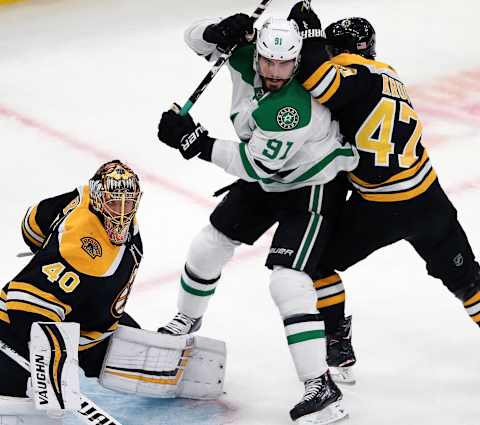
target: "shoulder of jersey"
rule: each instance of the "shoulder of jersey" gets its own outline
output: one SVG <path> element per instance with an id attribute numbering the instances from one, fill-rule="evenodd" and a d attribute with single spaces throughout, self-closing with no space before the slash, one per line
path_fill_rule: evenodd
<path id="1" fill-rule="evenodd" d="M 88 186 L 84 186 L 79 189 L 80 196 L 78 204 L 68 215 L 60 225 L 58 229 L 58 235 L 59 253 L 64 260 L 78 272 L 95 277 L 107 277 L 114 273 L 122 257 L 125 248 L 124 245 L 118 246 L 112 244 L 100 220 L 89 208 L 89 193 Z"/>
<path id="2" fill-rule="evenodd" d="M 360 65 L 366 67 L 370 72 L 377 73 L 396 73 L 395 69 L 389 65 L 385 63 L 371 59 L 368 59 L 356 54 L 343 53 L 330 59 L 330 62 L 334 64 L 346 67 L 354 65 Z"/>
<path id="3" fill-rule="evenodd" d="M 312 102 L 310 94 L 295 80 L 291 80 L 285 87 L 278 91 L 270 93 L 259 101 L 258 107 L 253 113 L 253 117 L 258 127 L 264 131 L 277 132 L 281 132 L 299 129 L 308 125 L 311 121 L 312 109 Z"/>
<path id="4" fill-rule="evenodd" d="M 255 48 L 254 44 L 248 44 L 236 49 L 230 58 L 229 63 L 232 68 L 241 74 L 243 80 L 252 86 L 254 84 L 255 72 L 253 67 Z"/>

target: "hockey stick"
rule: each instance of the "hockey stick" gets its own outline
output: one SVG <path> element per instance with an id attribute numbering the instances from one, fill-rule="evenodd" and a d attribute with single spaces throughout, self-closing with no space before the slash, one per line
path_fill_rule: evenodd
<path id="1" fill-rule="evenodd" d="M 82 422 L 88 425 L 96 425 L 100 423 L 103 425 L 123 425 L 112 417 L 93 402 L 82 394 L 80 394 L 81 408 L 74 412 Z M 5 354 L 30 373 L 31 371 L 30 366 L 30 362 L 18 353 L 12 348 L 0 339 L 0 351 Z"/>
<path id="2" fill-rule="evenodd" d="M 33 256 L 35 254 L 31 252 L 20 252 L 16 254 L 16 257 L 20 258 L 25 257 Z"/>
<path id="3" fill-rule="evenodd" d="M 197 87 L 186 103 L 184 104 L 179 113 L 181 116 L 185 116 L 196 102 L 200 96 L 208 86 L 220 69 L 228 60 L 237 46 L 237 44 L 221 55 L 217 60 L 208 73 Z M 271 0 L 261 0 L 260 4 L 256 8 L 251 17 L 252 17 L 254 22 L 262 15 Z"/>

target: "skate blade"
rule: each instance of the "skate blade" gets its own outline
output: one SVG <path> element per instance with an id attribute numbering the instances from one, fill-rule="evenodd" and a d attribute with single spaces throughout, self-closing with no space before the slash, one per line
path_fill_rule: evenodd
<path id="1" fill-rule="evenodd" d="M 353 373 L 352 367 L 330 367 L 330 373 L 332 378 L 334 382 L 338 384 L 353 385 L 357 382 Z"/>
<path id="2" fill-rule="evenodd" d="M 297 425 L 325 425 L 340 421 L 348 416 L 348 414 L 342 405 L 340 401 L 331 404 L 320 411 L 309 414 L 301 417 L 293 422 Z"/>

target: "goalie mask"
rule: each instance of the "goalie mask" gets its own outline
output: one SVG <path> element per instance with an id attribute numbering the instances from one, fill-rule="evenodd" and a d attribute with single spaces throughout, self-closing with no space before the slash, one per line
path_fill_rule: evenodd
<path id="1" fill-rule="evenodd" d="M 293 77 L 298 67 L 300 60 L 300 53 L 303 41 L 297 25 L 294 21 L 281 18 L 270 18 L 264 24 L 260 30 L 257 37 L 254 64 L 254 69 L 262 78 L 266 89 L 273 91 L 278 90 Z"/>
<path id="2" fill-rule="evenodd" d="M 99 214 L 109 238 L 112 243 L 118 245 L 124 244 L 127 240 L 130 225 L 135 216 L 142 193 L 140 189 L 138 176 L 126 165 L 118 160 L 115 160 L 110 162 L 103 164 L 89 181 L 90 199 L 90 204 L 93 210 Z"/>

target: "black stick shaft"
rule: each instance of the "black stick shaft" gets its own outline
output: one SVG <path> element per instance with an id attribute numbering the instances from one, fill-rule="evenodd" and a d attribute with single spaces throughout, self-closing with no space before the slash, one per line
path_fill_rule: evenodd
<path id="1" fill-rule="evenodd" d="M 182 116 L 185 116 L 193 106 L 201 95 L 205 90 L 223 65 L 227 62 L 230 57 L 237 46 L 233 46 L 230 50 L 220 56 L 207 74 L 181 109 L 179 114 Z M 271 0 L 261 0 L 260 4 L 257 7 L 251 16 L 256 21 L 263 13 Z"/>

